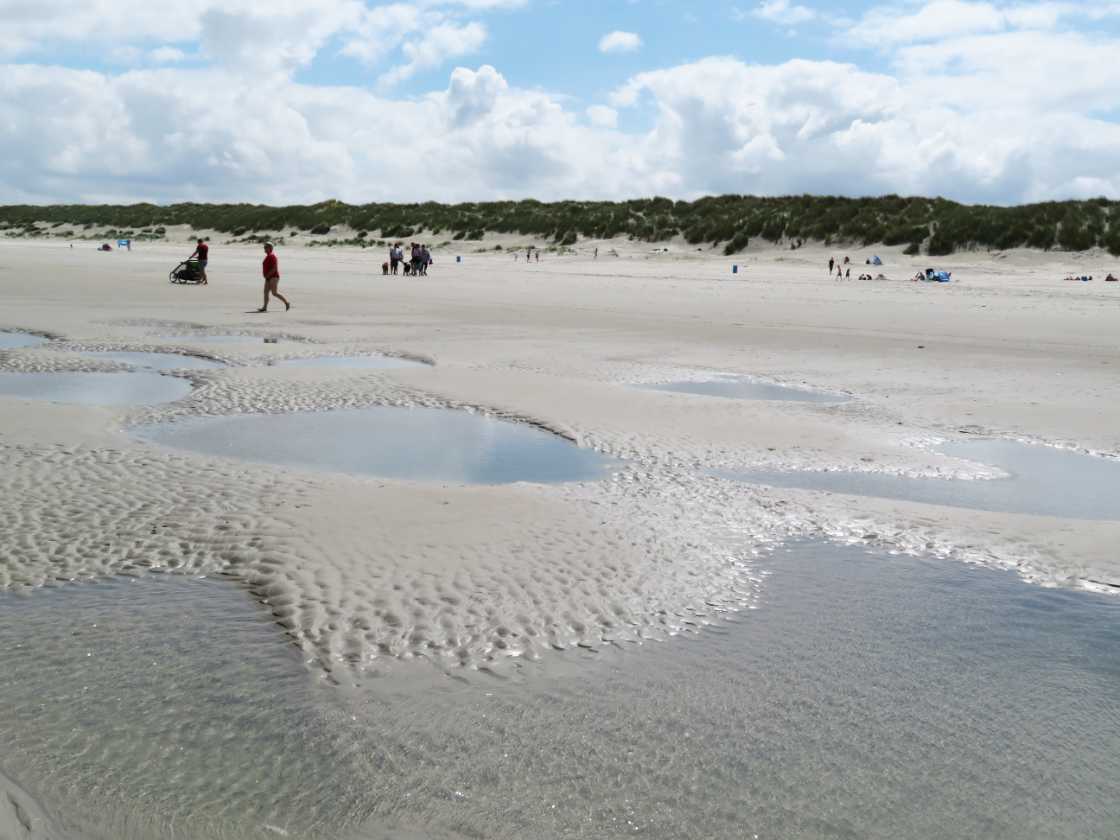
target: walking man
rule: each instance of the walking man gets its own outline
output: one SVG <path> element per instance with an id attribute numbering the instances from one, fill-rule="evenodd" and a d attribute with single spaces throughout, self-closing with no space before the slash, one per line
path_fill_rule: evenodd
<path id="1" fill-rule="evenodd" d="M 208 244 L 200 237 L 197 241 L 197 246 L 195 250 L 187 260 L 197 257 L 199 267 L 201 271 L 201 284 L 208 284 L 208 279 L 206 270 L 208 262 Z"/>
<path id="2" fill-rule="evenodd" d="M 278 292 L 278 286 L 280 278 L 278 267 L 278 260 L 271 243 L 266 243 L 264 247 L 265 255 L 262 265 L 262 271 L 264 279 L 264 294 L 262 307 L 256 311 L 263 313 L 267 311 L 270 294 L 283 302 L 286 310 L 290 310 L 290 302 Z"/>

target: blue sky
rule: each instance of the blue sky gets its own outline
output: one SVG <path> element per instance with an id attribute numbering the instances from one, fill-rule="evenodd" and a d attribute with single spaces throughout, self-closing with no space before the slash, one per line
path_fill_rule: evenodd
<path id="1" fill-rule="evenodd" d="M 923 193 L 999 204 L 1120 192 L 1116 54 L 1120 56 L 1120 2 L 913 0 L 840 3 L 788 0 L 731 3 L 724 0 L 401 0 L 167 0 L 0 0 L 0 114 L 9 128 L 0 134 L 0 201 L 203 200 L 304 201 L 336 196 L 352 200 L 458 200 L 515 197 L 620 198 L 658 193 L 687 198 L 714 192 Z"/>

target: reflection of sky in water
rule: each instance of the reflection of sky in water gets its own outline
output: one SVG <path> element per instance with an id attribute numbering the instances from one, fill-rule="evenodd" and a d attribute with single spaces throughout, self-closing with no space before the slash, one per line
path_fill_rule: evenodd
<path id="1" fill-rule="evenodd" d="M 26 333 L 6 331 L 0 331 L 0 350 L 5 349 L 14 349 L 37 346 L 47 343 L 48 339 L 38 336 Z"/>
<path id="2" fill-rule="evenodd" d="M 815 391 L 808 389 L 752 381 L 741 377 L 719 376 L 705 381 L 687 381 L 641 386 L 646 389 L 735 399 L 835 403 L 849 401 L 847 396 Z"/>
<path id="3" fill-rule="evenodd" d="M 769 572 L 757 608 L 688 636 L 641 646 L 552 653 L 505 681 L 464 670 L 459 679 L 405 670 L 344 691 L 315 683 L 270 616 L 233 584 L 162 576 L 0 595 L 0 732 L 5 770 L 90 836 L 127 840 L 277 837 L 388 838 L 532 838 L 536 840 L 599 840 L 631 835 L 656 840 L 688 838 L 953 838 L 1078 840 L 1115 836 L 1120 775 L 1120 598 L 1029 586 L 1010 574 L 942 561 L 880 555 L 831 545 L 797 544 L 760 560 Z"/>
<path id="4" fill-rule="evenodd" d="M 140 430 L 139 435 L 155 442 L 200 453 L 283 465 L 350 473 L 364 473 L 389 478 L 487 484 L 592 480 L 604 477 L 613 460 L 538 429 L 463 411 L 377 407 L 368 409 L 199 419 Z"/>
<path id="5" fill-rule="evenodd" d="M 138 372 L 134 373 L 0 373 L 0 396 L 10 396 L 57 402 L 105 406 L 158 404 L 177 400 L 190 393 L 191 385 L 187 380 L 153 373 Z"/>
<path id="6" fill-rule="evenodd" d="M 224 367 L 221 363 L 214 360 L 180 354 L 164 353 L 121 351 L 92 351 L 81 354 L 88 357 L 101 360 L 118 362 L 129 365 L 154 370 L 199 369 L 208 369 Z"/>
<path id="7" fill-rule="evenodd" d="M 371 369 L 394 369 L 424 367 L 429 366 L 417 361 L 395 357 L 376 355 L 359 356 L 314 357 L 299 359 L 291 359 L 275 362 L 275 366 L 290 367 L 317 367 Z"/>
<path id="8" fill-rule="evenodd" d="M 1004 440 L 978 440 L 951 444 L 940 448 L 945 454 L 1001 468 L 1012 476 L 1007 479 L 983 480 L 955 480 L 899 477 L 877 473 L 796 471 L 732 471 L 718 473 L 725 477 L 774 486 L 829 491 L 999 512 L 1020 513 L 1092 520 L 1120 519 L 1120 461 L 1089 456 L 1050 447 L 1030 445 Z"/>

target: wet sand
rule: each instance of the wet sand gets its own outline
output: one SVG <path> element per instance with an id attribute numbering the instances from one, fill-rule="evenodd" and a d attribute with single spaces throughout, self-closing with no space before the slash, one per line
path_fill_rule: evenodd
<path id="1" fill-rule="evenodd" d="M 0 395 L 0 589 L 21 590 L 159 569 L 224 578 L 248 592 L 276 629 L 302 653 L 316 679 L 345 688 L 419 657 L 443 669 L 507 673 L 527 658 L 546 669 L 557 650 L 672 637 L 756 604 L 765 590 L 765 550 L 792 537 L 811 536 L 1017 571 L 1027 581 L 1076 589 L 1120 587 L 1120 522 L 1070 520 L 742 484 L 712 475 L 719 470 L 829 469 L 980 480 L 999 471 L 934 451 L 938 444 L 981 436 L 1018 438 L 1116 457 L 1120 449 L 1115 407 L 1120 401 L 1120 289 L 1060 281 L 1074 266 L 1103 277 L 1105 260 L 1084 255 L 959 255 L 935 262 L 954 271 L 955 284 L 915 284 L 906 279 L 931 261 L 880 249 L 890 282 L 836 281 L 825 277 L 825 250 L 769 251 L 728 258 L 677 251 L 652 257 L 645 248 L 615 243 L 621 257 L 555 256 L 528 266 L 509 257 L 443 250 L 429 278 L 382 277 L 379 253 L 345 250 L 281 248 L 282 286 L 294 309 L 257 315 L 259 252 L 220 245 L 215 239 L 209 287 L 172 287 L 165 275 L 183 250 L 156 244 L 118 255 L 45 242 L 0 242 L 0 327 L 56 335 L 48 345 L 0 351 L 0 372 L 121 372 L 126 367 L 83 351 L 192 352 L 227 363 L 223 368 L 175 371 L 193 385 L 190 395 L 169 404 L 135 407 L 79 406 Z M 375 405 L 467 409 L 533 425 L 627 462 L 616 476 L 599 482 L 491 487 L 378 479 L 185 454 L 137 439 L 133 427 L 239 414 L 362 408 Z M 711 378 L 717 373 L 850 395 L 844 404 L 737 400 L 630 387 Z M 280 360 L 379 353 L 431 362 L 434 366 L 382 370 L 271 365 Z M 198 341 L 230 334 L 244 341 Z"/>

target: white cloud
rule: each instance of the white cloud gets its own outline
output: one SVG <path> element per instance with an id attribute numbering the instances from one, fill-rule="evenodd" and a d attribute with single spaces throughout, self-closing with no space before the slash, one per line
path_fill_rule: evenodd
<path id="1" fill-rule="evenodd" d="M 492 67 L 455 70 L 448 88 L 417 99 L 388 99 L 358 88 L 309 86 L 278 77 L 262 84 L 223 70 L 140 70 L 117 75 L 24 65 L 0 67 L 0 201 L 253 200 L 280 203 L 338 197 L 358 202 L 377 200 L 465 200 L 510 195 L 560 198 L 570 193 L 603 197 L 626 192 L 627 169 L 610 134 L 590 127 L 548 94 L 515 89 Z"/>
<path id="2" fill-rule="evenodd" d="M 818 16 L 816 11 L 808 7 L 801 5 L 791 4 L 790 0 L 767 0 L 751 12 L 751 16 L 784 26 L 793 26 L 814 20 Z"/>
<path id="3" fill-rule="evenodd" d="M 118 61 L 106 74 L 19 62 L 0 67 L 0 202 L 178 200 L 301 202 L 335 196 L 350 200 L 477 200 L 502 197 L 625 197 L 652 193 L 684 197 L 707 193 L 922 193 L 1000 202 L 1120 193 L 1120 128 L 1114 118 L 1120 40 L 1105 27 L 1079 26 L 1120 10 L 1120 4 L 1005 4 L 944 0 L 875 9 L 864 18 L 887 33 L 876 73 L 848 63 L 797 60 L 765 66 L 719 56 L 636 75 L 590 108 L 565 92 L 527 90 L 492 66 L 457 67 L 443 89 L 398 98 L 381 89 L 296 83 L 295 71 L 324 50 L 339 50 L 383 73 L 388 84 L 482 48 L 488 33 L 475 11 L 516 6 L 520 0 L 421 0 L 370 7 L 356 0 L 275 0 L 265 15 L 249 0 L 182 0 L 160 17 L 129 0 L 119 1 L 138 17 L 118 22 L 100 20 L 90 9 L 109 16 L 109 0 L 41 0 L 0 21 L 0 44 L 31 50 L 43 42 L 41 8 L 53 9 L 63 39 L 79 37 L 81 24 L 103 34 L 134 25 L 141 34 L 101 38 L 114 46 L 98 55 Z M 632 119 L 619 120 L 622 108 L 635 109 Z M 79 24 L 58 12 L 72 7 Z M 260 44 L 275 48 L 262 60 Z"/>
<path id="4" fill-rule="evenodd" d="M 476 52 L 487 39 L 487 29 L 477 21 L 465 24 L 443 23 L 421 32 L 413 39 L 406 39 L 401 51 L 408 61 L 379 77 L 382 84 L 393 85 L 422 71 L 433 69 L 448 61 Z"/>
<path id="5" fill-rule="evenodd" d="M 586 112 L 589 120 L 594 125 L 607 128 L 616 128 L 618 119 L 618 113 L 616 109 L 601 105 L 595 105 L 588 107 Z"/>
<path id="6" fill-rule="evenodd" d="M 616 53 L 624 53 L 637 51 L 642 45 L 642 39 L 636 33 L 620 31 L 614 31 L 605 35 L 600 39 L 598 47 L 600 52 L 605 54 Z"/>
<path id="7" fill-rule="evenodd" d="M 1012 60 L 998 73 L 980 62 L 983 47 L 973 51 L 974 70 L 951 80 L 936 76 L 896 77 L 829 62 L 792 61 L 776 66 L 750 66 L 732 58 L 714 59 L 638 75 L 615 92 L 616 104 L 636 104 L 648 97 L 657 108 L 658 122 L 645 139 L 637 182 L 671 173 L 691 193 L 880 193 L 945 194 L 967 200 L 1009 202 L 1081 194 L 1091 184 L 1119 184 L 1120 151 L 1108 151 L 1108 144 L 1120 139 L 1120 125 L 1086 116 L 1086 107 L 1105 102 L 1120 72 L 1107 71 L 1086 90 L 1081 62 L 1058 74 L 1048 62 L 1038 62 L 1037 74 L 1051 76 L 1036 98 L 1026 94 L 1000 99 L 1020 65 Z M 1055 54 L 1081 48 L 1068 40 L 1052 47 Z M 1095 52 L 1086 56 L 1086 63 L 1101 61 Z"/>
<path id="8" fill-rule="evenodd" d="M 183 50 L 174 47 L 164 46 L 149 51 L 147 56 L 153 63 L 162 64 L 178 63 L 186 60 L 187 56 Z"/>
<path id="9" fill-rule="evenodd" d="M 1092 3 L 1052 2 L 1045 1 L 1030 3 L 987 2 L 983 0 L 933 0 L 921 4 L 887 5 L 872 8 L 850 28 L 847 38 L 857 43 L 886 47 L 911 43 L 934 43 L 950 38 L 1018 30 L 1052 30 L 1065 21 L 1099 21 L 1106 18 L 1120 16 L 1120 4 L 1114 0 Z"/>
<path id="10" fill-rule="evenodd" d="M 32 56 L 49 45 L 53 49 L 79 43 L 86 54 L 104 53 L 113 63 L 136 66 L 183 61 L 189 45 L 198 44 L 198 57 L 235 72 L 290 74 L 307 65 L 335 38 L 342 54 L 371 65 L 385 62 L 399 52 L 401 63 L 384 74 L 387 82 L 403 79 L 474 52 L 485 39 L 485 26 L 469 16 L 522 7 L 528 0 L 416 0 L 368 5 L 375 0 L 271 0 L 267 5 L 255 0 L 180 0 L 164 3 L 129 0 L 0 0 L 0 57 Z M 152 42 L 164 45 L 152 50 Z"/>

